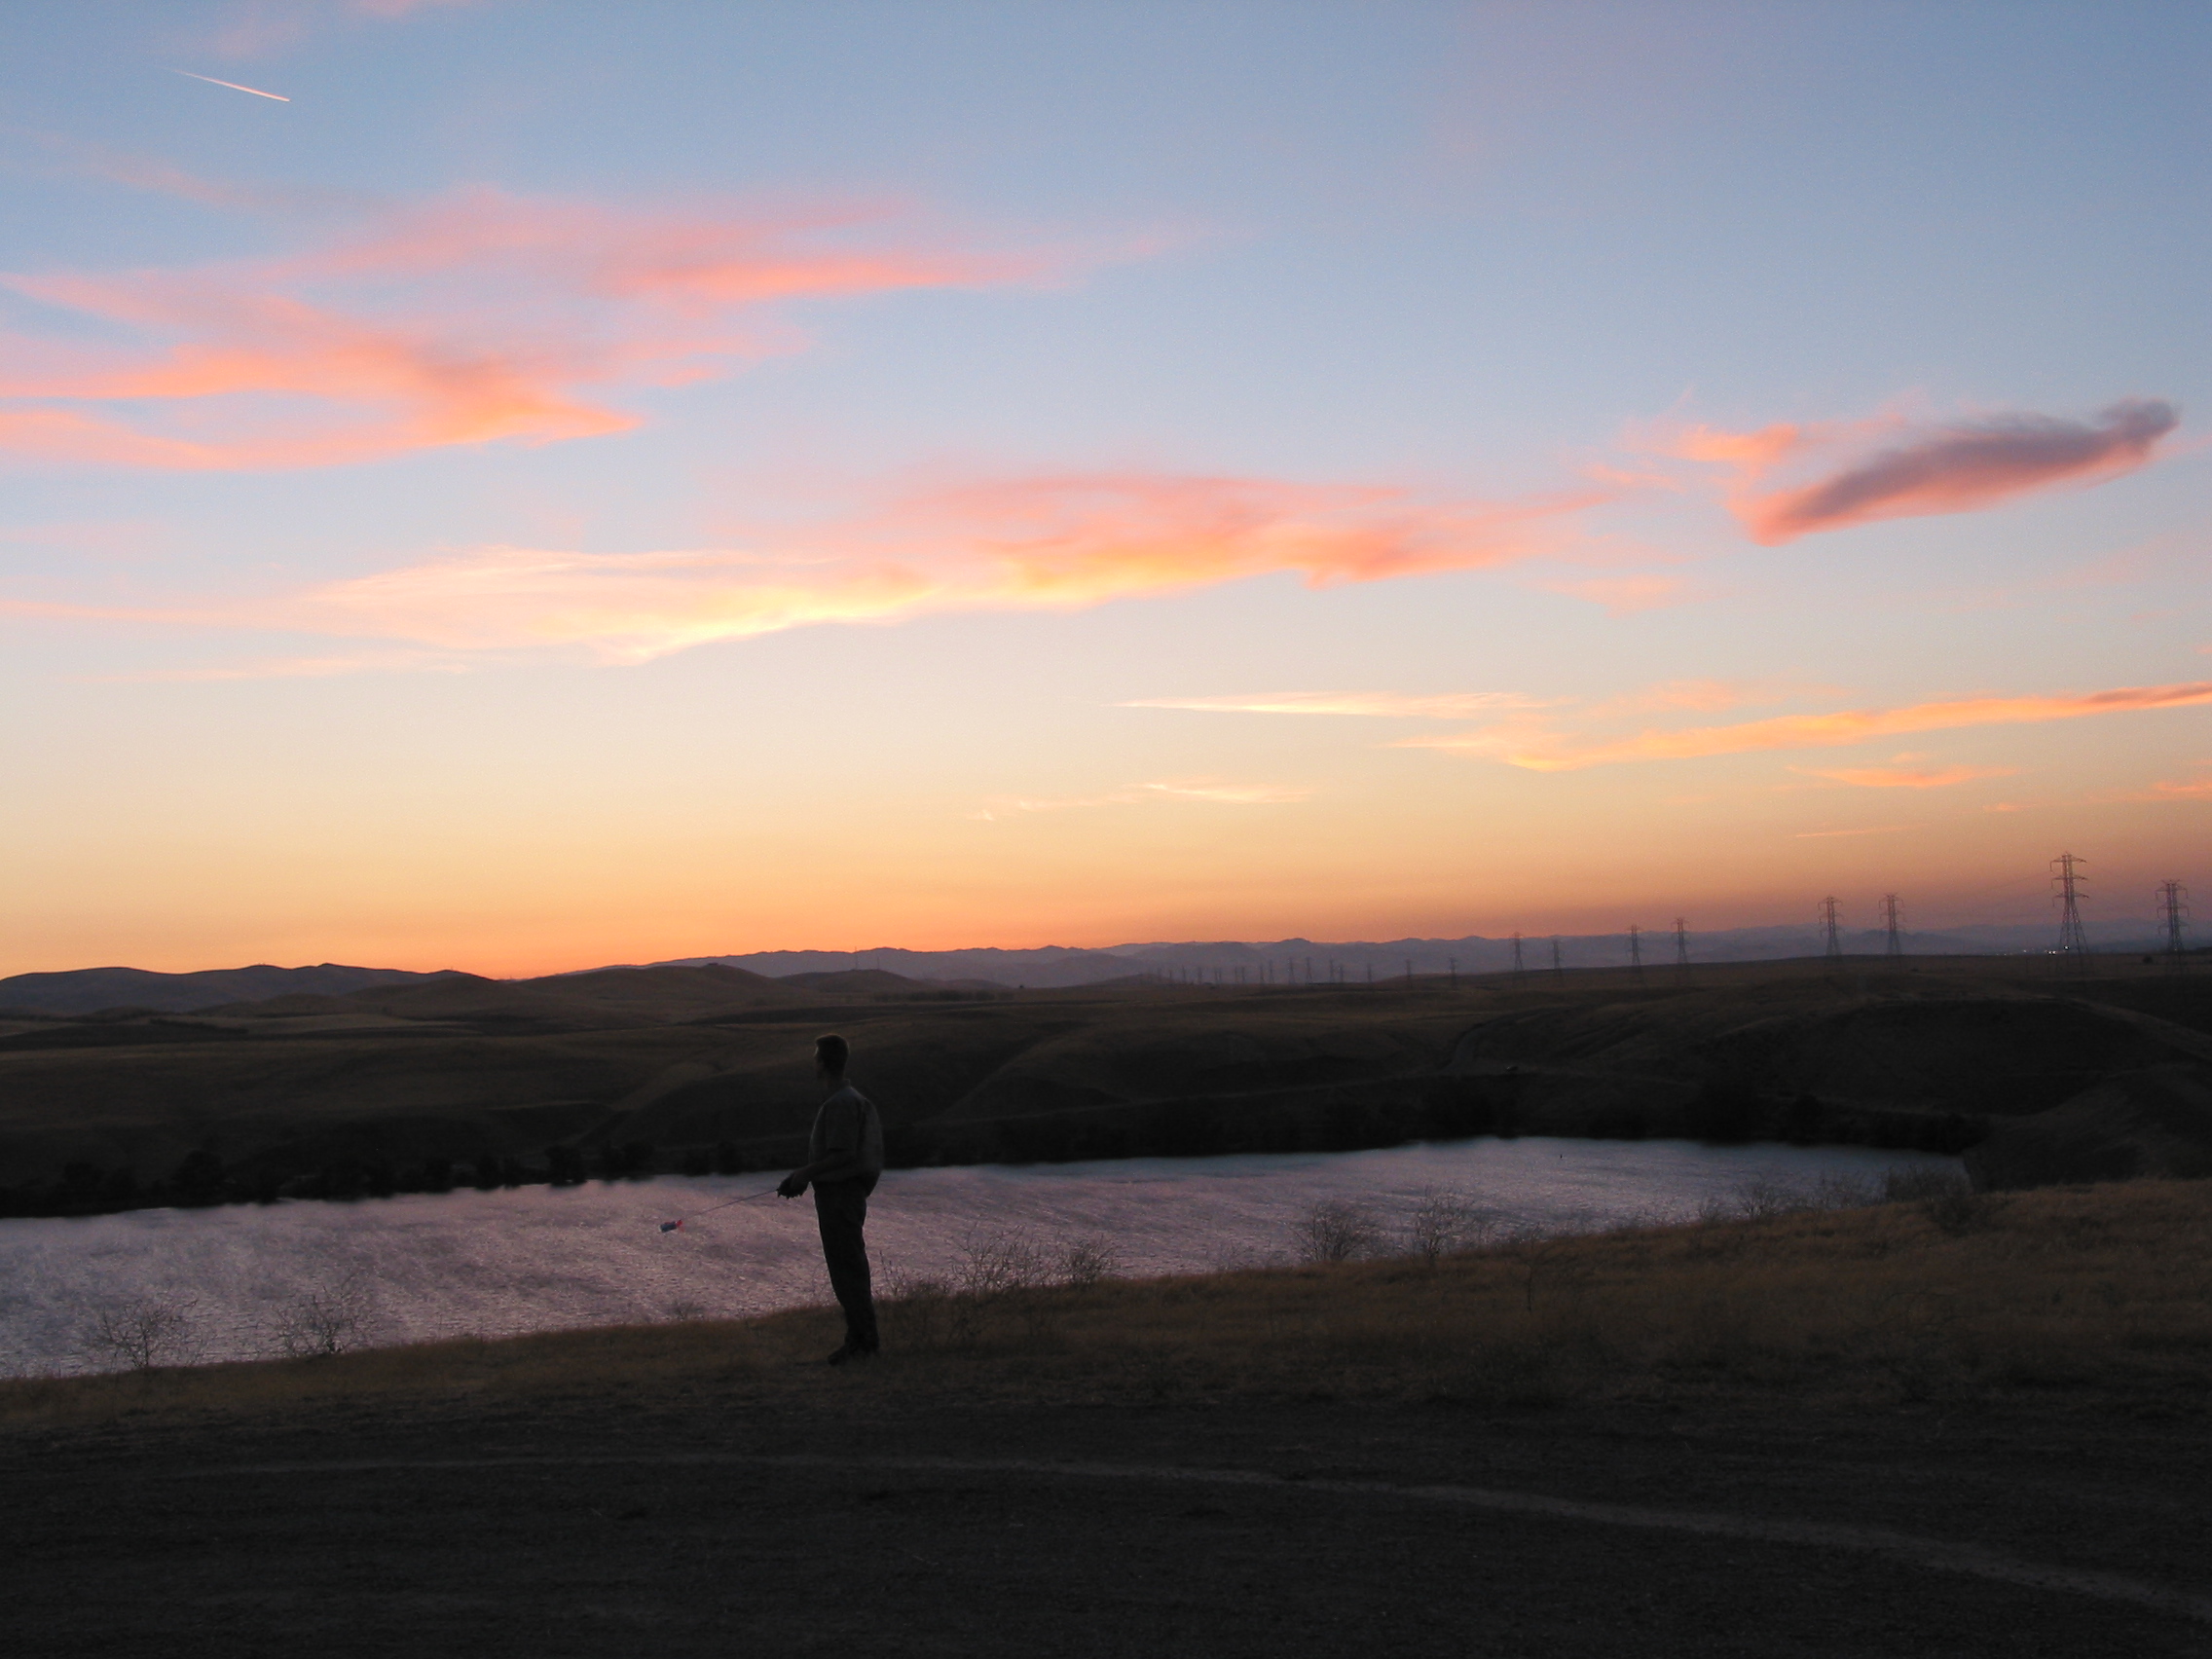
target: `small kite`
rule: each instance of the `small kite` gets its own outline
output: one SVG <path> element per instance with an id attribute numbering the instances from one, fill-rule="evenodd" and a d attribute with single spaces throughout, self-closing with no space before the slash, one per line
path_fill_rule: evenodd
<path id="1" fill-rule="evenodd" d="M 776 1195 L 778 1188 L 770 1188 L 765 1190 L 740 1196 L 671 1220 L 659 1223 L 659 1231 L 664 1234 L 682 1230 L 688 1221 L 732 1205 L 750 1201 Z"/>

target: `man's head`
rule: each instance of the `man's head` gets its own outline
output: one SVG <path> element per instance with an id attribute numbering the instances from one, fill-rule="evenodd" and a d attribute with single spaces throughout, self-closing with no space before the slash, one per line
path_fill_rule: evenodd
<path id="1" fill-rule="evenodd" d="M 818 1038 L 816 1045 L 816 1064 L 818 1075 L 826 1080 L 842 1081 L 849 1056 L 849 1047 L 845 1039 L 839 1035 L 830 1034 Z"/>

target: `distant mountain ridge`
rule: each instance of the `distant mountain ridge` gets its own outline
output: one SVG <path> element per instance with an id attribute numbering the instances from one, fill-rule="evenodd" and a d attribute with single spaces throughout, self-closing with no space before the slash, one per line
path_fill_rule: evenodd
<path id="1" fill-rule="evenodd" d="M 1499 973 L 1514 967 L 1511 938 L 1468 937 L 1370 941 L 1151 941 L 1101 947 L 974 948 L 927 952 L 888 946 L 860 951 L 786 950 L 692 957 L 643 964 L 619 964 L 535 978 L 541 988 L 565 978 L 670 968 L 729 967 L 774 979 L 882 974 L 924 984 L 1062 989 L 1145 975 L 1233 982 L 1327 980 L 1333 969 L 1349 982 L 1415 975 Z M 118 966 L 0 977 L 0 1012 L 80 1015 L 127 1006 L 166 1013 L 189 1013 L 292 995 L 348 996 L 365 990 L 449 980 L 494 983 L 451 970 L 420 972 L 325 964 L 294 968 L 264 965 L 174 975 Z M 1825 941 L 1814 926 L 1788 925 L 1688 933 L 1691 963 L 1751 962 L 1821 955 Z M 2036 954 L 2052 948 L 2056 929 L 2046 924 L 1996 924 L 1902 934 L 1906 955 Z M 1632 962 L 1630 937 L 1625 933 L 1558 937 L 1562 967 L 1622 967 Z M 2109 953 L 2157 949 L 2148 923 L 2129 921 L 2089 927 L 2091 947 Z M 1641 961 L 1656 969 L 1675 961 L 1673 931 L 1654 927 L 1641 935 Z M 1853 929 L 1840 936 L 1845 952 L 1858 957 L 1882 954 L 1887 940 L 1880 930 Z M 1552 936 L 1531 936 L 1523 940 L 1523 966 L 1532 972 L 1551 968 Z"/>
<path id="2" fill-rule="evenodd" d="M 877 969 L 921 981 L 979 980 L 1037 988 L 1070 987 L 1146 974 L 1233 978 L 1239 970 L 1256 982 L 1263 972 L 1275 980 L 1328 979 L 1332 963 L 1346 980 L 1458 972 L 1483 975 L 1514 967 L 1512 938 L 1468 936 L 1455 939 L 1403 939 L 1374 941 L 1321 941 L 1299 938 L 1269 941 L 1155 941 L 1100 947 L 976 948 L 926 952 L 887 946 L 850 952 L 789 950 L 674 959 L 646 967 L 729 965 L 773 977 Z M 1691 962 L 1748 962 L 1822 955 L 1825 942 L 1816 925 L 1784 925 L 1687 933 Z M 1980 924 L 1942 931 L 1904 930 L 1900 941 L 1906 955 L 2039 954 L 2056 944 L 2054 924 Z M 1562 967 L 1627 967 L 1635 957 L 1625 932 L 1559 937 Z M 2088 928 L 2092 948 L 2116 953 L 2155 949 L 2150 924 L 2131 920 Z M 1677 945 L 1671 928 L 1643 930 L 1638 946 L 1646 967 L 1673 963 Z M 1887 936 L 1879 929 L 1844 929 L 1839 940 L 1847 955 L 1882 955 Z M 1551 968 L 1552 936 L 1530 936 L 1522 941 L 1523 966 L 1531 971 Z"/>

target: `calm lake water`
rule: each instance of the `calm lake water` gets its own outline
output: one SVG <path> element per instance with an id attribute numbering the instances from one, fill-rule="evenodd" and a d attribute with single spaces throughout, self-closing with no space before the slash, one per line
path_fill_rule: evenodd
<path id="1" fill-rule="evenodd" d="M 366 1342 L 388 1343 L 764 1311 L 829 1300 L 807 1200 L 754 1198 L 663 1234 L 660 1223 L 773 1185 L 757 1174 L 328 1202 L 134 1212 L 83 1219 L 0 1221 L 0 1375 L 45 1375 L 105 1368 L 86 1341 L 98 1317 L 147 1299 L 186 1309 L 183 1357 L 212 1362 L 279 1352 L 276 1333 L 307 1299 L 350 1284 Z M 880 1290 L 903 1276 L 953 1276 L 977 1243 L 1018 1235 L 1049 1255 L 1078 1237 L 1112 1239 L 1124 1273 L 1153 1274 L 1295 1260 L 1297 1223 L 1318 1202 L 1337 1198 L 1366 1206 L 1393 1246 L 1425 1192 L 1459 1194 L 1500 1230 L 1567 1232 L 1691 1217 L 1758 1184 L 1807 1188 L 1825 1177 L 1874 1178 L 1898 1165 L 1958 1167 L 1957 1161 L 1894 1151 L 1523 1137 L 1326 1155 L 1276 1155 L 889 1171 L 871 1202 L 869 1235 Z"/>

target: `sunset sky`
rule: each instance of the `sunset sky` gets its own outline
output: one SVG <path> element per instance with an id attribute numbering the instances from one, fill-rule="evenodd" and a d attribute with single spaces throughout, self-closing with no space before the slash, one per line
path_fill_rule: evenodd
<path id="1" fill-rule="evenodd" d="M 108 3 L 0 11 L 0 697 L 6 701 L 0 972 L 334 961 L 513 975 L 718 951 L 1567 932 L 1808 921 L 1826 893 L 1861 926 L 1889 890 L 1922 928 L 2045 918 L 2051 855 L 2087 858 L 2093 920 L 2147 918 L 2162 878 L 2212 891 L 2212 522 L 2207 522 L 2212 8 L 2155 4 L 916 4 Z"/>

